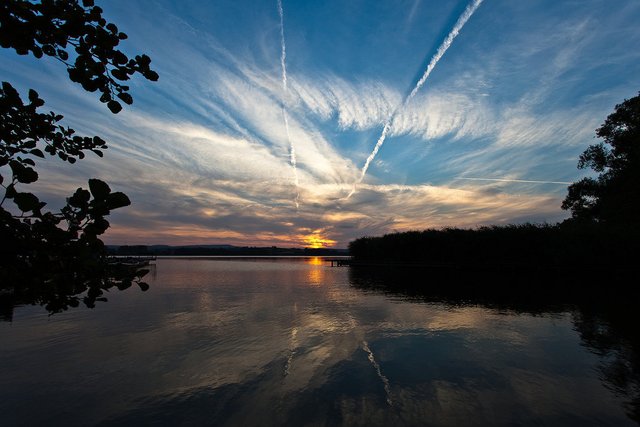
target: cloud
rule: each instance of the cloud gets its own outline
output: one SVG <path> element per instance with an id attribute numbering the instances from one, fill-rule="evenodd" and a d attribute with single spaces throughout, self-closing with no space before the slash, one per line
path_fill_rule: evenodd
<path id="1" fill-rule="evenodd" d="M 583 144 L 592 137 L 600 119 L 595 118 L 593 113 L 581 111 L 581 109 L 574 109 L 548 114 L 535 114 L 523 109 L 519 108 L 512 110 L 506 110 L 503 114 L 497 129 L 496 146 L 520 146 L 535 145 L 540 146 L 564 144 Z"/>
<path id="2" fill-rule="evenodd" d="M 490 136 L 496 130 L 497 115 L 483 98 L 474 99 L 467 95 L 453 92 L 445 93 L 436 91 L 429 94 L 417 97 L 400 113 L 394 117 L 391 128 L 391 135 L 395 136 L 402 135 L 414 135 L 426 141 L 449 136 L 455 140 L 463 138 L 471 138 L 475 139 Z"/>
<path id="3" fill-rule="evenodd" d="M 449 226 L 455 218 L 457 226 L 471 227 L 493 223 L 504 223 L 515 217 L 525 220 L 540 220 L 558 214 L 559 199 L 546 196 L 515 195 L 480 190 L 427 186 L 365 185 L 351 203 L 339 207 L 330 199 L 339 189 L 332 185 L 304 188 L 306 198 L 315 202 L 302 205 L 296 217 L 291 215 L 290 198 L 290 186 L 259 185 L 246 183 L 212 181 L 195 183 L 188 187 L 177 187 L 167 194 L 167 188 L 160 184 L 155 191 L 152 185 L 144 186 L 147 198 L 153 200 L 160 196 L 173 202 L 153 214 L 149 214 L 148 200 L 136 194 L 144 209 L 126 214 L 134 217 L 132 228 L 146 230 L 136 236 L 137 242 L 158 243 L 165 241 L 196 243 L 208 238 L 224 243 L 241 244 L 303 244 L 305 238 L 313 234 L 337 241 L 339 246 L 344 247 L 351 240 L 364 234 L 377 234 L 414 229 Z M 109 236 L 109 242 L 121 238 L 132 239 L 126 226 L 117 226 Z"/>
<path id="4" fill-rule="evenodd" d="M 315 82 L 292 76 L 291 137 L 296 140 L 300 166 L 300 194 L 306 205 L 297 213 L 292 209 L 291 194 L 293 188 L 287 154 L 286 133 L 282 125 L 277 91 L 281 91 L 277 78 L 245 66 L 233 74 L 212 64 L 216 80 L 194 81 L 187 94 L 194 97 L 194 104 L 205 111 L 212 104 L 215 119 L 208 122 L 171 115 L 132 111 L 116 116 L 106 115 L 79 94 L 80 102 L 69 116 L 92 118 L 92 130 L 111 141 L 106 159 L 91 158 L 78 163 L 71 174 L 54 161 L 42 165 L 47 180 L 41 183 L 42 190 L 51 195 L 68 195 L 90 176 L 99 176 L 132 197 L 133 207 L 113 214 L 113 226 L 105 237 L 108 243 L 177 243 L 188 244 L 206 242 L 265 245 L 304 245 L 311 234 L 336 241 L 341 248 L 360 235 L 448 225 L 469 226 L 508 221 L 513 218 L 557 216 L 559 202 L 557 198 L 541 196 L 521 196 L 485 191 L 486 187 L 449 188 L 445 186 L 374 184 L 364 185 L 360 194 L 348 203 L 338 201 L 348 190 L 357 169 L 326 137 L 318 121 L 336 119 L 339 129 L 367 130 L 375 128 L 401 96 L 398 91 L 375 82 L 350 83 L 342 78 L 327 76 Z M 392 135 L 411 135 L 427 141 L 450 136 L 454 141 L 487 137 L 497 133 L 489 124 L 498 113 L 483 100 L 468 95 L 434 90 L 416 97 L 403 114 L 398 115 L 391 128 Z M 505 121 L 504 140 L 497 139 L 497 145 L 507 146 L 509 128 L 526 136 L 525 127 L 541 129 L 540 123 L 513 119 Z M 514 117 L 526 117 L 519 111 L 510 113 Z"/>
<path id="5" fill-rule="evenodd" d="M 620 42 L 623 37 L 635 42 L 639 36 L 622 24 L 638 10 L 631 7 L 610 16 L 589 3 L 570 16 L 542 14 L 536 5 L 521 3 L 503 4 L 504 14 L 489 13 L 496 4 L 488 2 L 466 26 L 470 41 L 449 52 L 426 86 L 392 119 L 386 137 L 395 139 L 378 158 L 356 198 L 344 201 L 382 127 L 410 88 L 399 86 L 400 76 L 377 76 L 355 68 L 351 74 L 337 74 L 331 67 L 311 68 L 301 59 L 304 31 L 296 26 L 294 9 L 288 14 L 292 27 L 287 40 L 287 93 L 283 95 L 283 69 L 278 57 L 277 11 L 250 35 L 264 51 L 229 44 L 179 16 L 175 9 L 162 9 L 163 19 L 141 19 L 141 34 L 129 34 L 150 55 L 162 78 L 156 83 L 132 81 L 135 104 L 114 117 L 95 98 L 70 82 L 59 64 L 10 55 L 0 66 L 2 73 L 22 87 L 36 87 L 47 102 L 46 108 L 65 114 L 65 122 L 83 134 L 103 136 L 110 143 L 104 159 L 91 156 L 71 167 L 55 160 L 38 162 L 42 178 L 37 185 L 53 208 L 90 177 L 100 177 L 131 196 L 133 207 L 114 213 L 107 240 L 112 243 L 212 243 L 301 245 L 316 232 L 342 246 L 357 236 L 417 228 L 563 219 L 566 214 L 558 208 L 566 188 L 507 180 L 573 182 L 580 176 L 575 167 L 577 156 L 593 139 L 593 132 L 616 102 L 635 93 L 626 90 L 638 81 L 620 72 L 625 66 L 633 68 L 639 56 Z M 295 147 L 301 205 L 297 213 L 292 198 L 295 190 L 290 161 L 290 141 Z M 404 18 L 417 26 L 417 1 Z M 282 119 L 282 102 L 286 102 L 290 139 Z M 455 181 L 460 176 L 506 181 Z M 491 31 L 490 26 L 504 29 L 504 34 Z M 516 20 L 525 16 L 547 19 Z M 606 73 L 617 75 L 606 81 Z"/>
<path id="6" fill-rule="evenodd" d="M 324 121 L 336 117 L 339 129 L 350 129 L 363 130 L 381 126 L 390 115 L 395 107 L 401 100 L 401 94 L 396 90 L 375 81 L 351 82 L 333 75 L 310 79 L 304 76 L 293 79 L 292 88 L 297 97 L 298 111 L 302 113 L 309 113 L 314 114 Z"/>

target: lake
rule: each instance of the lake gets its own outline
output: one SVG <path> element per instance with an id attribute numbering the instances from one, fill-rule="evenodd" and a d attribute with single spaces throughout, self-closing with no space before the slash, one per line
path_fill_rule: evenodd
<path id="1" fill-rule="evenodd" d="M 640 411 L 637 333 L 617 316 L 618 310 L 602 311 L 565 301 L 548 303 L 452 297 L 410 291 L 393 281 L 419 280 L 396 275 L 387 278 L 370 271 L 331 266 L 321 258 L 161 258 L 145 278 L 150 290 L 113 291 L 93 309 L 80 307 L 50 316 L 42 307 L 18 306 L 0 325 L 0 412 L 2 425 L 196 425 L 236 426 L 303 425 L 422 425 L 445 426 L 468 425 L 636 425 Z"/>

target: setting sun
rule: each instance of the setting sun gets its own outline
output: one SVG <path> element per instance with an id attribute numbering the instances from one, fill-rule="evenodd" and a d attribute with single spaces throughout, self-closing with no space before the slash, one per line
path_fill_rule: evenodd
<path id="1" fill-rule="evenodd" d="M 312 234 L 304 237 L 304 242 L 306 246 L 310 248 L 315 249 L 330 247 L 335 245 L 336 241 L 331 239 L 325 238 L 318 234 Z"/>

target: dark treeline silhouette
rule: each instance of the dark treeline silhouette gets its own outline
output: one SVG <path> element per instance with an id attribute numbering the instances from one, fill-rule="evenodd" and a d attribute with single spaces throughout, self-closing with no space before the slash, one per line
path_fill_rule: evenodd
<path id="1" fill-rule="evenodd" d="M 517 272 L 510 273 L 476 272 L 447 269 L 434 269 L 418 267 L 401 268 L 392 266 L 354 266 L 349 269 L 349 284 L 360 291 L 385 294 L 389 297 L 418 302 L 444 304 L 453 307 L 485 307 L 500 313 L 523 313 L 537 315 L 570 313 L 573 324 L 585 348 L 599 356 L 598 370 L 600 378 L 606 386 L 625 401 L 625 409 L 629 417 L 640 424 L 640 331 L 637 327 L 638 321 L 638 300 L 632 287 L 619 287 L 615 293 L 608 288 L 603 289 L 603 283 L 614 285 L 613 281 L 605 275 L 593 275 L 577 280 L 570 276 L 562 276 L 553 272 L 537 271 L 524 275 Z"/>
<path id="2" fill-rule="evenodd" d="M 532 224 L 483 227 L 476 229 L 447 228 L 440 230 L 429 230 L 387 234 L 381 237 L 362 237 L 350 243 L 349 248 L 354 263 L 410 265 L 417 264 L 434 267 L 500 271 L 537 269 L 588 273 L 592 271 L 614 269 L 622 273 L 638 264 L 636 254 L 640 252 L 640 234 L 637 229 L 619 225 L 568 222 L 560 225 L 538 225 Z"/>
<path id="3" fill-rule="evenodd" d="M 348 251 L 344 249 L 318 248 L 281 248 L 273 246 L 271 247 L 241 247 L 229 245 L 176 246 L 156 245 L 149 246 L 143 245 L 134 245 L 130 246 L 124 245 L 122 246 L 109 246 L 108 249 L 110 255 L 123 256 L 153 255 L 160 256 L 344 256 L 348 255 Z"/>

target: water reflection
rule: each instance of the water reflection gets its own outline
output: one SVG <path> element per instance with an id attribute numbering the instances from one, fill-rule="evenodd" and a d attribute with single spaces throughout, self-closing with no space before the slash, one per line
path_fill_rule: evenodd
<path id="1" fill-rule="evenodd" d="M 313 286 L 321 286 L 323 282 L 324 274 L 323 275 L 324 270 L 320 268 L 313 268 L 309 270 L 307 278 L 309 284 Z"/>
<path id="2" fill-rule="evenodd" d="M 625 406 L 629 417 L 640 424 L 640 333 L 637 326 L 638 322 L 637 306 L 635 302 L 620 308 L 604 312 L 601 308 L 590 307 L 582 309 L 575 317 L 575 326 L 585 346 L 600 356 L 601 358 L 598 368 L 602 379 L 615 393 L 625 398 Z"/>
<path id="3" fill-rule="evenodd" d="M 14 307 L 22 305 L 38 305 L 44 307 L 50 314 L 59 313 L 83 305 L 89 308 L 94 308 L 97 302 L 107 302 L 107 292 L 118 290 L 122 291 L 130 288 L 134 284 L 138 285 L 142 291 L 148 290 L 149 286 L 141 279 L 149 273 L 149 267 L 137 261 L 133 263 L 127 262 L 97 262 L 90 266 L 80 263 L 77 269 L 73 267 L 63 268 L 64 274 L 58 273 L 54 274 L 48 271 L 39 271 L 31 277 L 10 278 L 0 281 L 0 321 L 12 321 Z"/>
<path id="4" fill-rule="evenodd" d="M 321 257 L 311 257 L 306 259 L 306 263 L 310 265 L 318 266 L 322 266 L 326 264 L 326 261 Z"/>
<path id="5" fill-rule="evenodd" d="M 484 307 L 499 313 L 529 313 L 538 316 L 559 315 L 570 312 L 570 319 L 581 340 L 580 344 L 599 357 L 597 368 L 599 375 L 605 386 L 624 399 L 624 407 L 629 418 L 640 424 L 640 331 L 638 327 L 637 297 L 632 293 L 620 293 L 620 284 L 610 283 L 610 293 L 602 294 L 602 277 L 594 277 L 589 281 L 583 277 L 579 284 L 581 288 L 578 293 L 575 286 L 567 286 L 566 278 L 537 273 L 521 277 L 506 276 L 492 277 L 473 275 L 463 272 L 437 272 L 420 270 L 376 269 L 351 268 L 349 274 L 350 283 L 355 287 L 367 292 L 376 292 L 397 298 L 428 303 L 444 303 L 453 307 Z M 479 319 L 473 319 L 472 312 L 466 311 L 466 318 L 440 319 L 444 324 L 430 326 L 449 330 L 478 324 L 485 316 L 481 315 Z M 472 280 L 485 284 L 480 293 Z M 517 342 L 517 337 L 513 337 L 512 343 Z M 446 273 L 446 282 L 441 275 Z"/>
<path id="6" fill-rule="evenodd" d="M 324 273 L 326 270 L 326 266 L 327 262 L 321 257 L 311 257 L 304 259 L 305 263 L 309 265 L 307 280 L 307 283 L 312 286 L 322 286 L 324 279 Z"/>
<path id="7" fill-rule="evenodd" d="M 543 303 L 542 298 L 522 301 L 513 296 L 475 298 L 473 285 L 452 293 L 436 275 L 365 271 L 333 267 L 310 260 L 285 260 L 161 259 L 158 263 L 147 293 L 113 293 L 109 303 L 92 310 L 79 309 L 44 319 L 31 307 L 16 307 L 13 323 L 0 322 L 0 410 L 6 424 L 43 424 L 62 419 L 68 425 L 184 425 L 492 425 L 503 424 L 630 425 L 634 406 L 628 391 L 637 386 L 636 342 L 619 327 L 619 321 L 566 296 Z M 33 400 L 38 401 L 39 411 L 32 411 Z"/>

